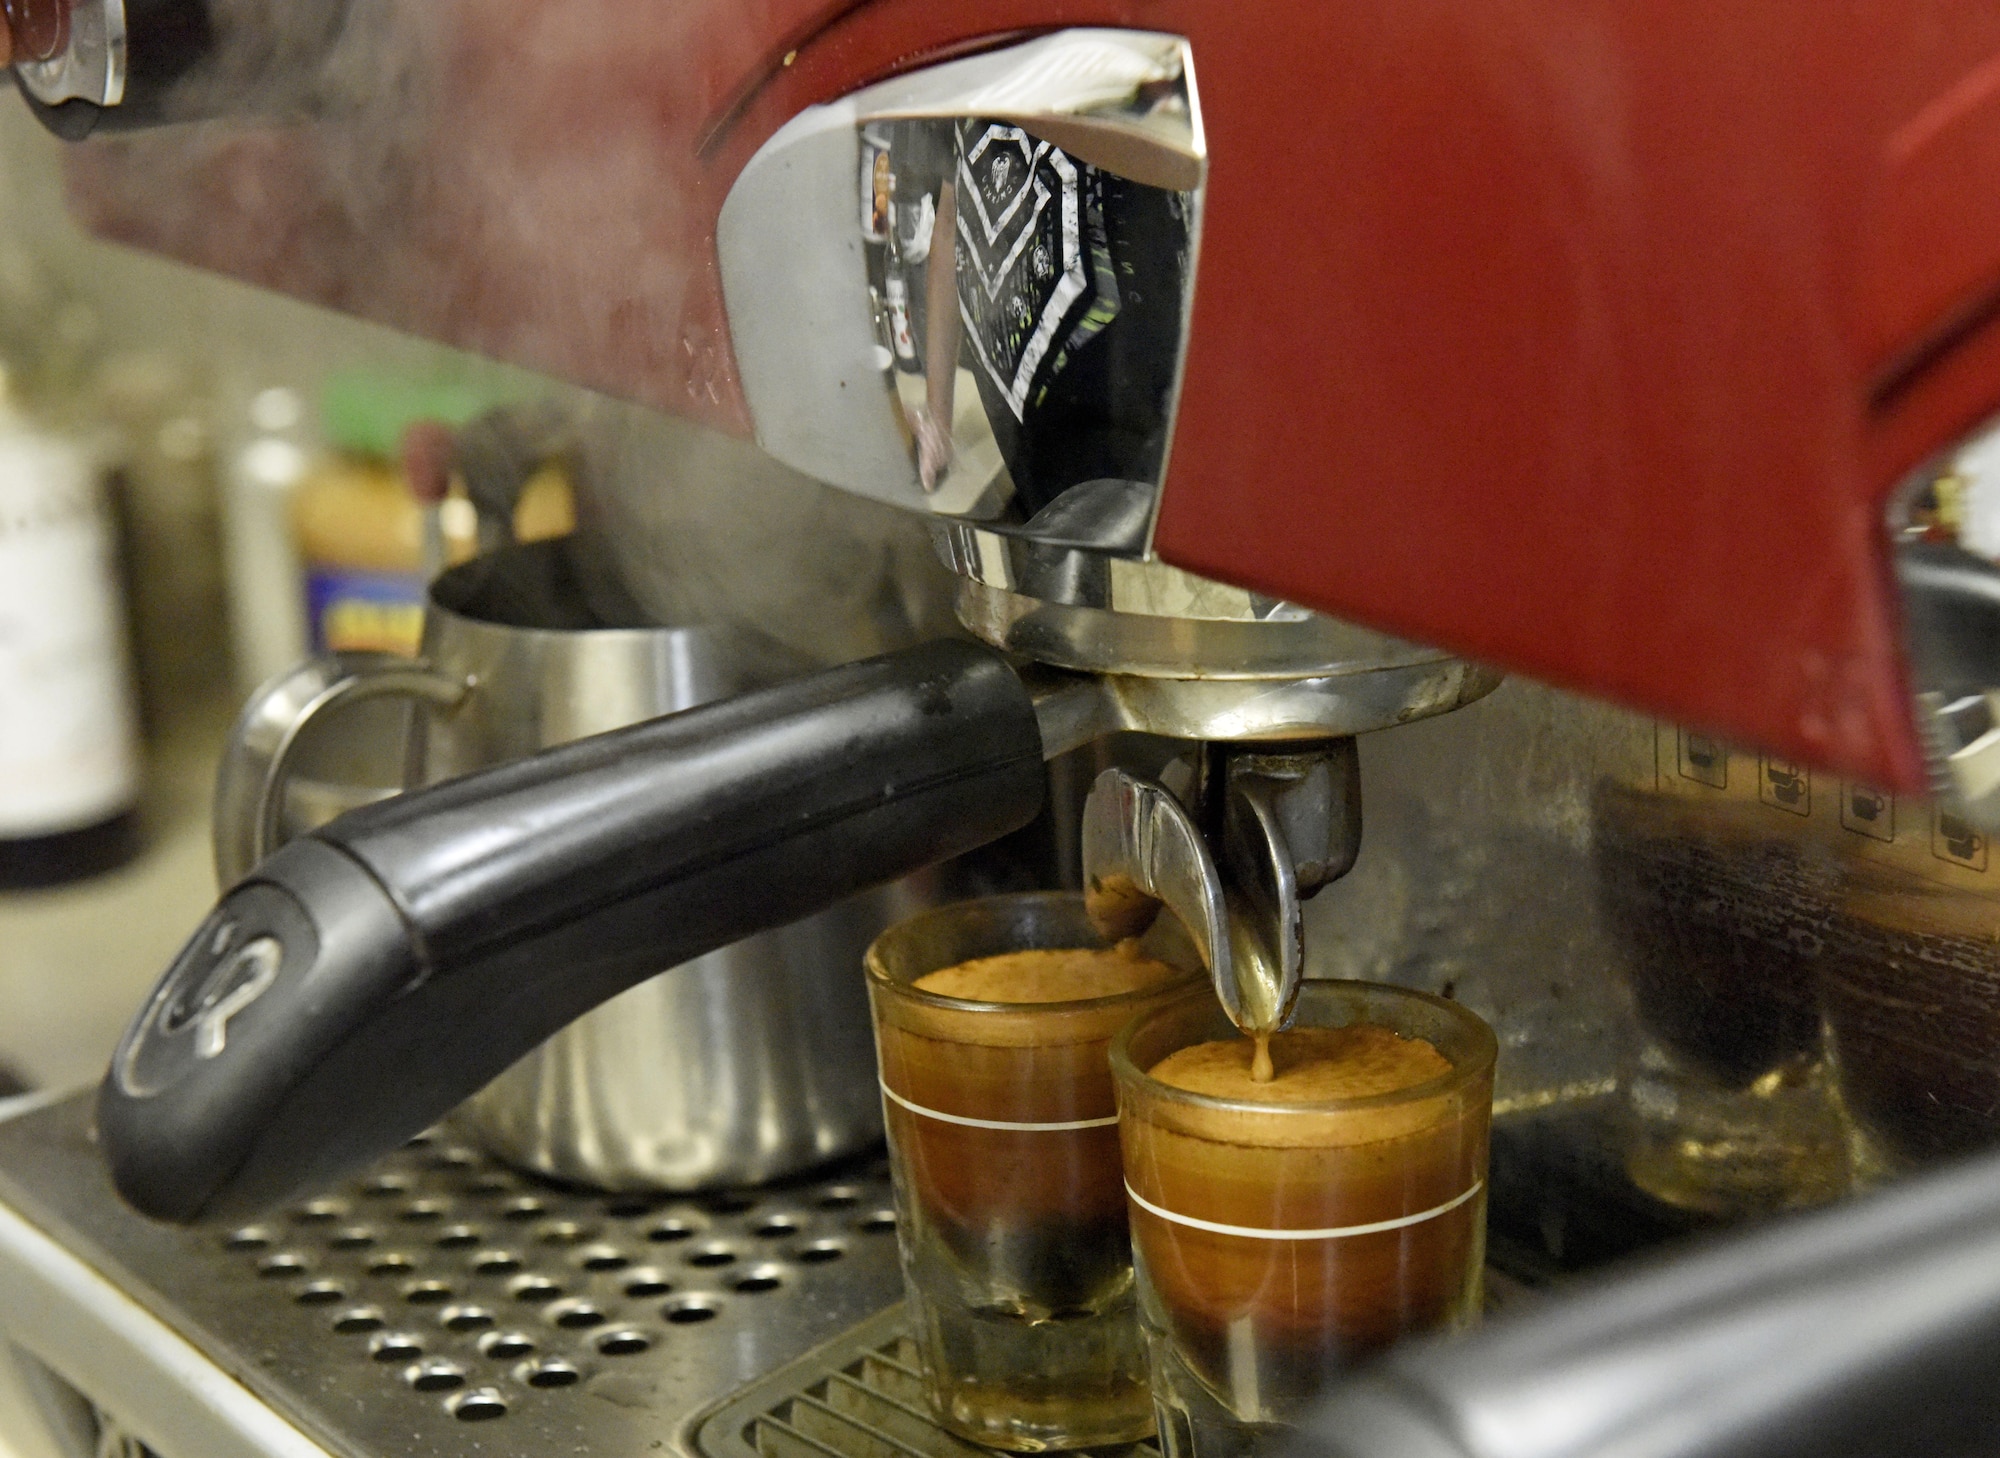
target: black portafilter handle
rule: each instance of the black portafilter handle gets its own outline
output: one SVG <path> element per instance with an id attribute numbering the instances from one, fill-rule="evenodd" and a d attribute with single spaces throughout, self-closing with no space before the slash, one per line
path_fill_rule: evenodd
<path id="1" fill-rule="evenodd" d="M 661 970 L 995 840 L 1032 820 L 1046 794 L 1041 740 L 1028 691 L 999 653 L 967 642 L 937 642 L 590 738 L 353 811 L 280 849 L 225 895 L 159 983 L 117 1051 L 98 1100 L 98 1139 L 120 1193 L 144 1214 L 176 1222 L 242 1218 L 348 1175 L 418 1133 L 569 1021 Z M 859 976 L 858 968 L 827 967 L 827 977 Z"/>
<path id="2" fill-rule="evenodd" d="M 1854 1458 L 1987 1458 L 2000 1446 L 2000 1154 L 1829 1210 L 1781 1220 L 1562 1298 L 1465 1339 L 1407 1347 L 1334 1391 L 1310 1419 L 1289 1458 Z"/>

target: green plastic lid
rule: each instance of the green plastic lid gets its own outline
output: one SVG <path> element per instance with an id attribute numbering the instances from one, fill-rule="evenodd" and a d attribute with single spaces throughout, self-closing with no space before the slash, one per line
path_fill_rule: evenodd
<path id="1" fill-rule="evenodd" d="M 329 378 L 322 392 L 321 411 L 327 441 L 338 450 L 392 460 L 398 454 L 405 430 L 417 421 L 436 420 L 456 429 L 506 401 L 494 388 L 456 379 L 420 378 L 358 370 L 339 372 Z"/>

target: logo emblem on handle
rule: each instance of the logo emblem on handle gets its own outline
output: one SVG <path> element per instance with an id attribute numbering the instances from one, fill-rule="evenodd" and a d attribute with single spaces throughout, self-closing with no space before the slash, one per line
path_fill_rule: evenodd
<path id="1" fill-rule="evenodd" d="M 283 946 L 275 936 L 256 936 L 231 952 L 227 946 L 237 928 L 225 921 L 211 939 L 208 953 L 219 961 L 186 996 L 168 1001 L 161 1022 L 162 1032 L 172 1035 L 192 1025 L 196 1057 L 206 1060 L 219 1056 L 226 1050 L 229 1021 L 261 997 L 275 981 L 283 959 Z"/>

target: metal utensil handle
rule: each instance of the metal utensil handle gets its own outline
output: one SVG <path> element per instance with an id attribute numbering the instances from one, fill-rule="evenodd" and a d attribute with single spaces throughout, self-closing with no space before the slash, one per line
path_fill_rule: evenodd
<path id="1" fill-rule="evenodd" d="M 284 797 L 295 752 L 307 727 L 322 715 L 344 705 L 382 697 L 404 697 L 445 708 L 457 707 L 469 693 L 470 683 L 441 673 L 424 662 L 389 655 L 343 654 L 311 658 L 262 686 L 248 701 L 232 729 L 217 772 L 213 820 L 213 852 L 219 886 L 226 888 L 245 877 L 279 845 Z"/>

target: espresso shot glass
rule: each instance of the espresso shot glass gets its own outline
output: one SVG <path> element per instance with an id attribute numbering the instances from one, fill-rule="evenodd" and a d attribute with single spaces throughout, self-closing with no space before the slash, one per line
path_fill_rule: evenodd
<path id="1" fill-rule="evenodd" d="M 909 1308 L 937 1419 L 950 1430 L 981 1443 L 1018 1452 L 1128 1444 L 1152 1433 L 1154 1419 L 1137 1316 L 1109 1044 L 1123 1026 L 1200 984 L 1199 960 L 1172 926 L 1156 927 L 1140 945 L 1108 950 L 1076 894 L 1026 893 L 966 902 L 921 914 L 885 931 L 866 955 Z M 1087 948 L 1146 967 L 1149 984 L 1110 995 L 1059 1000 L 973 999 L 923 990 L 917 981 L 993 957 Z M 1003 989 L 1046 999 L 1053 984 Z"/>
<path id="2" fill-rule="evenodd" d="M 1487 1025 L 1457 1004 L 1414 991 L 1362 982 L 1306 982 L 1290 1030 L 1272 1039 L 1278 1079 L 1266 1086 L 1250 1083 L 1250 1044 L 1207 996 L 1180 998 L 1124 1029 L 1111 1048 L 1140 1305 L 1161 1445 L 1166 1458 L 1245 1458 L 1277 1451 L 1316 1395 L 1351 1366 L 1408 1335 L 1465 1327 L 1475 1319 L 1482 1301 L 1487 1164 L 1496 1040 Z M 1205 1062 L 1228 1097 L 1196 1092 L 1164 1079 L 1195 1081 L 1189 1059 Z M 1379 1090 L 1358 1096 L 1314 1097 L 1328 1086 Z"/>

